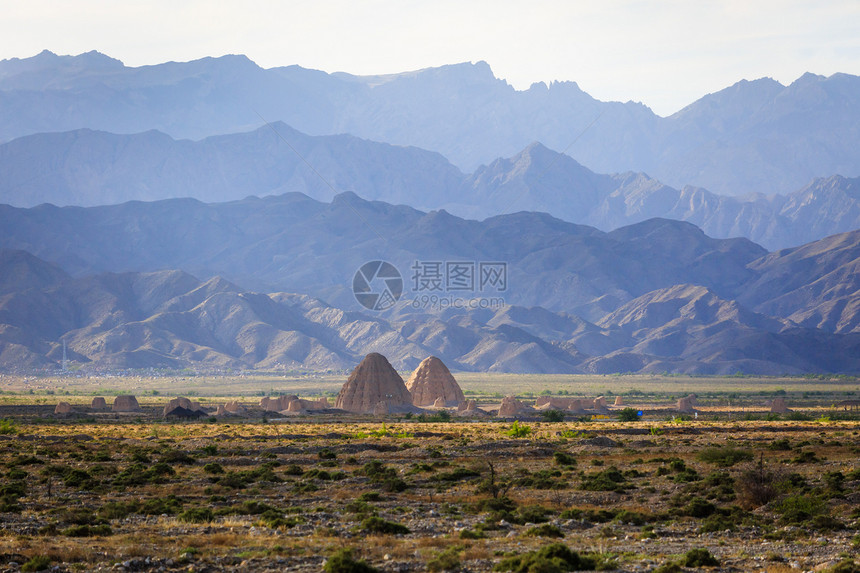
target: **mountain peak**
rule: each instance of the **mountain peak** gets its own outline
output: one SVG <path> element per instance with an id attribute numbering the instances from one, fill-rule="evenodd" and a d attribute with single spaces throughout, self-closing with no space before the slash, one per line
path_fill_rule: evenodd
<path id="1" fill-rule="evenodd" d="M 810 72 L 806 72 L 790 85 L 800 85 L 817 83 L 828 79 L 826 76 L 817 74 Z"/>
<path id="2" fill-rule="evenodd" d="M 95 50 L 90 51 L 74 56 L 74 61 L 91 68 L 99 68 L 124 67 L 123 61 L 113 58 Z"/>

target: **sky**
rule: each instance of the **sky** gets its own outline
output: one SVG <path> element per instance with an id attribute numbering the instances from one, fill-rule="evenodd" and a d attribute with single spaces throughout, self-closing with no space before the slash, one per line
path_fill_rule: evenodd
<path id="1" fill-rule="evenodd" d="M 771 77 L 787 85 L 807 71 L 827 76 L 837 72 L 860 74 L 860 0 L 605 0 L 598 2 L 547 0 L 431 0 L 246 0 L 238 3 L 218 0 L 0 0 L 0 59 L 32 56 L 45 49 L 61 54 L 76 54 L 96 50 L 135 66 L 242 53 L 264 68 L 296 64 L 329 72 L 343 71 L 359 75 L 393 73 L 468 61 L 487 61 L 496 75 L 521 90 L 535 82 L 574 81 L 590 95 L 604 101 L 638 101 L 667 116 L 703 96 L 745 79 Z"/>

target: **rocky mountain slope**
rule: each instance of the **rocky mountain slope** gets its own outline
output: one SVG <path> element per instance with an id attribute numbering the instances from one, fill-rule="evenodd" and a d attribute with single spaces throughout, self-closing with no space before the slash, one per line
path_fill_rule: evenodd
<path id="1" fill-rule="evenodd" d="M 422 212 L 412 208 L 362 200 L 353 194 L 340 194 L 329 203 L 318 202 L 298 193 L 257 199 L 207 204 L 187 199 L 87 208 L 42 206 L 24 210 L 0 205 L 0 248 L 23 249 L 80 275 L 88 273 L 180 269 L 205 279 L 217 275 L 258 292 L 304 292 L 345 308 L 359 308 L 351 293 L 353 275 L 366 261 L 387 260 L 396 266 L 405 281 L 406 299 L 429 293 L 416 289 L 412 267 L 417 262 L 500 262 L 506 264 L 508 288 L 502 294 L 491 289 L 448 293 L 463 296 L 503 296 L 507 303 L 566 311 L 593 320 L 644 292 L 681 283 L 702 284 L 727 297 L 754 277 L 746 266 L 767 251 L 745 239 L 711 239 L 690 223 L 655 219 L 606 233 L 590 227 L 566 223 L 544 214 L 524 212 L 490 218 L 482 222 L 458 218 L 443 211 Z"/>
<path id="2" fill-rule="evenodd" d="M 57 368 L 65 340 L 69 359 L 79 367 L 100 369 L 169 368 L 347 369 L 368 352 L 382 352 L 399 369 L 412 369 L 428 355 L 437 355 L 457 369 L 510 372 L 610 373 L 627 371 L 772 374 L 829 371 L 856 371 L 860 366 L 860 334 L 832 334 L 751 312 L 734 302 L 721 299 L 703 286 L 678 285 L 644 294 L 604 317 L 597 325 L 566 314 L 507 305 L 495 311 L 456 310 L 446 313 L 413 313 L 402 302 L 392 314 L 375 316 L 339 309 L 306 295 L 281 293 L 265 295 L 245 291 L 218 277 L 202 282 L 181 271 L 105 274 L 76 278 L 56 273 L 56 268 L 22 251 L 0 251 L 0 272 L 26 268 L 31 274 L 46 276 L 36 285 L 22 272 L 19 290 L 0 296 L 0 370 Z"/>
<path id="3" fill-rule="evenodd" d="M 192 364 L 236 368 L 345 368 L 372 350 L 386 355 L 398 368 L 411 368 L 428 355 L 437 355 L 454 369 L 517 372 L 585 372 L 668 371 L 714 373 L 856 372 L 860 367 L 860 272 L 860 231 L 839 234 L 799 247 L 770 253 L 746 239 L 714 240 L 689 223 L 656 218 L 607 233 L 537 213 L 515 213 L 479 222 L 457 218 L 443 211 L 427 213 L 343 194 L 326 204 L 298 194 L 207 205 L 190 199 L 90 208 L 0 208 L 0 247 L 29 250 L 50 263 L 20 250 L 0 252 L 0 359 L 7 368 L 47 366 L 58 361 L 62 338 L 67 341 L 74 360 L 100 367 L 176 367 Z M 415 286 L 420 262 L 505 262 L 506 289 L 422 291 Z M 353 275 L 366 261 L 389 260 L 403 276 L 403 298 L 383 312 L 366 311 L 352 295 Z M 469 300 L 486 301 L 488 305 L 467 305 Z M 431 303 L 430 294 L 449 302 Z"/>
<path id="4" fill-rule="evenodd" d="M 306 134 L 325 135 L 344 133 L 397 145 L 410 145 L 441 153 L 461 169 L 469 172 L 500 157 L 510 157 L 535 140 L 568 153 L 590 169 L 601 172 L 645 172 L 669 185 L 702 187 L 723 195 L 790 193 L 816 177 L 860 176 L 860 164 L 855 153 L 860 136 L 854 126 L 860 113 L 860 77 L 840 73 L 826 78 L 808 73 L 786 87 L 770 79 L 744 81 L 702 98 L 668 118 L 659 117 L 641 103 L 598 102 L 572 82 L 539 83 L 521 92 L 495 77 L 486 62 L 459 64 L 393 75 L 359 77 L 341 73 L 329 74 L 294 66 L 264 70 L 242 55 L 130 68 L 96 51 L 72 57 L 45 52 L 31 58 L 0 61 L 0 132 L 4 141 L 31 134 L 88 128 L 118 133 L 138 133 L 156 129 L 177 138 L 200 139 L 209 136 L 253 130 L 268 121 L 283 121 Z"/>
<path id="5" fill-rule="evenodd" d="M 478 221 L 462 219 L 441 211 L 424 212 L 408 207 L 363 200 L 352 194 L 339 194 L 329 203 L 319 202 L 299 193 L 224 203 L 204 203 L 187 199 L 89 208 L 42 206 L 26 210 L 0 205 L 0 248 L 26 250 L 79 276 L 96 273 L 180 269 L 206 279 L 217 275 L 258 292 L 299 292 L 311 294 L 342 308 L 360 309 L 351 292 L 353 273 L 368 260 L 387 260 L 396 266 L 404 280 L 404 300 L 416 300 L 428 292 L 415 289 L 415 261 L 505 262 L 509 287 L 503 292 L 489 290 L 447 293 L 463 296 L 501 297 L 509 304 L 541 307 L 580 316 L 593 322 L 647 292 L 680 284 L 698 284 L 727 300 L 737 300 L 749 309 L 838 333 L 856 330 L 855 302 L 860 285 L 856 265 L 860 257 L 860 231 L 839 234 L 795 248 L 770 253 L 746 239 L 713 239 L 689 223 L 656 218 L 606 233 L 591 227 L 563 222 L 545 214 L 522 212 Z"/>

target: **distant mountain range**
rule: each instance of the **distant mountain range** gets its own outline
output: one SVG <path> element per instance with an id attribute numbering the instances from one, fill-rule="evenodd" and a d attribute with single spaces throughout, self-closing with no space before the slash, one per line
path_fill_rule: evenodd
<path id="1" fill-rule="evenodd" d="M 722 296 L 733 297 L 737 289 L 755 277 L 747 266 L 768 251 L 745 239 L 713 240 L 689 223 L 655 219 L 606 233 L 591 227 L 563 222 L 546 214 L 525 212 L 494 217 L 481 222 L 459 218 L 442 211 L 423 212 L 409 207 L 364 200 L 351 193 L 337 195 L 329 204 L 297 193 L 223 203 L 203 203 L 189 198 L 88 208 L 41 206 L 25 210 L 0 205 L 0 248 L 22 249 L 60 266 L 77 276 L 95 273 L 179 269 L 205 279 L 218 276 L 257 292 L 297 292 L 311 294 L 342 308 L 357 307 L 351 291 L 353 275 L 365 261 L 390 260 L 409 281 L 414 261 L 505 261 L 510 288 L 504 293 L 507 303 L 568 311 L 593 321 L 640 294 L 681 283 L 703 284 Z"/>
<path id="2" fill-rule="evenodd" d="M 860 177 L 860 132 L 854 128 L 860 119 L 860 77 L 840 73 L 829 77 L 806 74 L 787 87 L 771 79 L 746 80 L 704 97 L 671 116 L 662 119 L 641 103 L 598 102 L 571 82 L 538 83 L 523 92 L 494 77 L 487 63 L 461 64 L 385 76 L 354 76 L 342 73 L 330 74 L 293 66 L 264 70 L 242 55 L 132 68 L 98 52 L 62 57 L 46 51 L 32 58 L 0 60 L 0 142 L 42 132 L 61 132 L 85 128 L 125 134 L 158 130 L 173 137 L 194 139 L 253 130 L 268 121 L 281 121 L 311 135 L 349 134 L 391 144 L 414 146 L 440 153 L 468 173 L 501 157 L 512 157 L 534 141 L 565 152 L 594 171 L 606 173 L 643 172 L 675 188 L 700 187 L 722 195 L 791 193 L 816 178 L 833 176 Z"/>
<path id="3" fill-rule="evenodd" d="M 786 87 L 772 80 L 742 81 L 663 119 L 641 104 L 596 101 L 572 83 L 537 84 L 521 92 L 494 77 L 487 63 L 461 64 L 387 76 L 360 77 L 291 67 L 263 70 L 242 55 L 132 68 L 97 52 L 71 57 L 44 52 L 32 58 L 0 60 L 0 370 L 56 369 L 66 340 L 71 360 L 88 368 L 348 369 L 369 351 L 383 352 L 397 368 L 412 368 L 432 353 L 455 369 L 480 371 L 598 373 L 629 372 L 753 373 L 860 372 L 860 154 L 860 78 L 840 73 L 828 78 L 807 74 Z M 353 295 L 356 288 L 368 300 L 386 302 L 382 311 L 368 311 Z"/>
<path id="4" fill-rule="evenodd" d="M 674 189 L 641 173 L 595 174 L 569 157 L 534 143 L 511 158 L 499 159 L 467 176 L 437 153 L 373 142 L 346 135 L 308 137 L 280 122 L 246 133 L 209 137 L 199 142 L 176 140 L 156 130 L 134 135 L 119 135 L 89 130 L 31 135 L 0 145 L 0 201 L 19 206 L 45 204 L 89 206 L 189 196 L 209 203 L 297 191 L 327 202 L 340 191 L 351 191 L 365 198 L 430 210 L 443 208 L 456 215 L 479 219 L 519 211 L 541 211 L 571 222 L 593 226 L 607 231 L 656 217 L 690 221 L 715 238 L 746 237 L 771 249 L 790 247 L 860 227 L 860 178 L 850 179 L 838 176 L 815 180 L 789 195 L 737 197 L 720 196 L 699 188 Z"/>
<path id="5" fill-rule="evenodd" d="M 12 267 L 21 284 L 3 284 L 8 292 L 0 297 L 0 370 L 13 371 L 56 368 L 62 357 L 62 339 L 68 346 L 67 356 L 75 364 L 90 369 L 166 368 L 348 370 L 368 352 L 383 352 L 398 369 L 413 369 L 426 355 L 439 355 L 452 368 L 463 370 L 546 373 L 686 372 L 718 374 L 750 373 L 775 374 L 828 371 L 853 372 L 860 369 L 860 334 L 836 334 L 796 326 L 789 321 L 750 312 L 737 303 L 719 298 L 703 286 L 679 285 L 650 292 L 622 305 L 596 325 L 567 314 L 507 305 L 496 310 L 456 310 L 417 316 L 403 303 L 385 317 L 335 308 L 307 295 L 279 293 L 267 295 L 248 292 L 218 277 L 202 282 L 181 271 L 103 274 L 76 279 L 23 251 L 0 251 L 0 272 L 7 277 Z"/>
<path id="6" fill-rule="evenodd" d="M 30 209 L 0 208 L 0 263 L 0 359 L 6 368 L 44 365 L 56 360 L 60 338 L 66 338 L 77 361 L 112 367 L 180 366 L 344 368 L 368 351 L 382 351 L 399 367 L 408 368 L 433 353 L 457 369 L 520 372 L 607 372 L 794 373 L 816 371 L 860 371 L 860 231 L 844 233 L 796 248 L 769 253 L 746 239 L 714 240 L 689 223 L 655 218 L 608 233 L 536 213 L 516 213 L 479 222 L 341 194 L 326 204 L 296 193 L 280 196 L 212 204 L 187 199 L 91 208 L 42 206 Z M 427 307 L 412 281 L 415 261 L 504 262 L 507 266 L 507 290 L 441 294 L 504 300 L 493 308 Z M 391 261 L 404 277 L 404 295 L 396 305 L 378 314 L 363 310 L 352 296 L 353 275 L 364 262 L 377 259 Z"/>

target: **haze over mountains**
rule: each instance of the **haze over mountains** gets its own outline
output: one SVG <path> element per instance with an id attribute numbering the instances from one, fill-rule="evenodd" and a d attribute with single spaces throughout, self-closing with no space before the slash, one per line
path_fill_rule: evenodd
<path id="1" fill-rule="evenodd" d="M 533 213 L 506 215 L 479 222 L 341 195 L 328 205 L 297 194 L 207 205 L 190 199 L 90 208 L 2 208 L 3 247 L 26 248 L 75 269 L 76 279 L 22 251 L 4 251 L 0 271 L 5 277 L 0 298 L 0 355 L 5 367 L 39 366 L 57 360 L 59 339 L 67 337 L 76 360 L 102 367 L 184 366 L 342 368 L 369 351 L 384 352 L 399 368 L 410 368 L 431 353 L 460 369 L 523 372 L 601 372 L 796 373 L 814 371 L 856 371 L 860 366 L 860 231 L 837 235 L 802 247 L 771 253 L 744 239 L 714 240 L 689 223 L 655 219 L 607 233 Z M 415 308 L 411 303 L 421 296 L 411 285 L 409 268 L 415 260 L 507 261 L 509 290 L 498 294 L 506 303 L 496 308 Z M 404 299 L 383 313 L 362 312 L 349 290 L 356 268 L 375 257 L 395 262 L 406 282 Z M 201 275 L 205 282 L 188 275 L 188 269 Z M 236 284 L 261 286 L 248 291 Z"/>
<path id="2" fill-rule="evenodd" d="M 293 66 L 264 70 L 242 55 L 132 68 L 95 51 L 70 58 L 45 51 L 35 57 L 0 61 L 0 140 L 7 141 L 27 134 L 88 128 L 115 133 L 137 133 L 156 129 L 177 138 L 200 139 L 211 135 L 250 131 L 269 121 L 281 121 L 311 136 L 342 133 L 398 145 L 411 145 L 440 153 L 467 173 L 500 157 L 511 157 L 536 140 L 552 149 L 564 150 L 594 172 L 644 172 L 673 187 L 696 186 L 724 195 L 791 193 L 817 177 L 860 176 L 860 160 L 853 151 L 860 146 L 860 133 L 855 128 L 860 117 L 860 78 L 843 73 L 826 78 L 807 73 L 787 87 L 768 79 L 742 82 L 704 97 L 668 118 L 661 118 L 639 103 L 598 102 L 572 82 L 533 85 L 530 90 L 518 91 L 495 77 L 486 63 L 452 65 L 394 75 L 365 77 L 325 73 Z"/>
<path id="3" fill-rule="evenodd" d="M 720 196 L 700 188 L 674 189 L 642 173 L 595 174 L 572 159 L 535 142 L 512 157 L 496 160 L 467 176 L 437 153 L 369 141 L 347 135 L 309 137 L 280 122 L 245 133 L 210 137 L 201 141 L 177 140 L 155 130 L 133 135 L 120 135 L 86 129 L 26 136 L 0 146 L 0 197 L 4 203 L 25 207 L 43 204 L 94 206 L 136 200 L 148 201 L 178 197 L 193 197 L 210 203 L 297 191 L 327 202 L 339 191 L 353 191 L 361 197 L 430 210 L 443 208 L 456 215 L 479 219 L 519 211 L 541 211 L 571 222 L 593 226 L 607 231 L 657 216 L 693 222 L 715 238 L 743 236 L 769 248 L 787 248 L 860 227 L 860 178 L 849 179 L 838 175 L 815 180 L 789 195 L 737 197 Z"/>
<path id="4" fill-rule="evenodd" d="M 516 92 L 480 61 L 375 78 L 325 73 L 293 67 L 263 70 L 242 55 L 132 68 L 96 52 L 70 57 L 43 52 L 36 57 L 0 63 L 0 370 L 57 368 L 65 339 L 73 361 L 91 368 L 347 368 L 369 352 L 383 352 L 398 368 L 411 368 L 428 355 L 440 356 L 453 369 L 513 372 L 599 372 L 789 373 L 860 372 L 860 158 L 857 154 L 860 80 L 851 75 L 804 76 L 786 87 L 771 80 L 742 81 L 663 119 L 639 103 L 598 102 L 568 81 Z M 377 259 L 392 262 L 403 278 L 403 298 L 380 313 L 362 308 L 353 296 L 355 270 Z M 423 267 L 448 264 L 504 267 L 505 281 L 443 291 L 421 290 Z M 428 304 L 428 293 L 462 305 Z"/>

